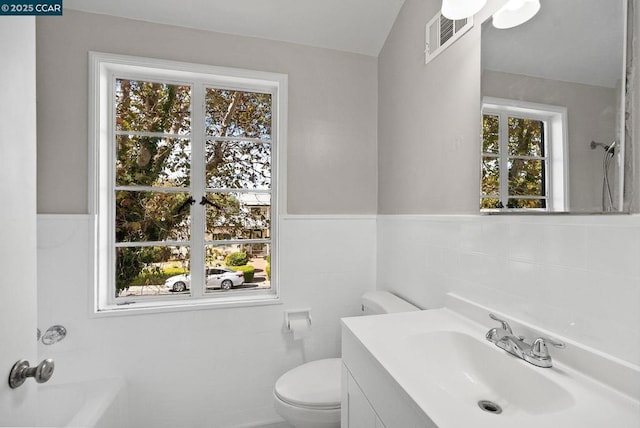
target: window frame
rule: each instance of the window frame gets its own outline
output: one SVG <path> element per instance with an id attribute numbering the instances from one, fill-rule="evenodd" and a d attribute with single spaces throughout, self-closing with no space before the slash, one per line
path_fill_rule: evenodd
<path id="1" fill-rule="evenodd" d="M 288 78 L 286 74 L 240 69 L 96 52 L 89 52 L 89 212 L 93 218 L 92 249 L 93 292 L 91 296 L 92 313 L 101 315 L 182 310 L 272 304 L 279 303 L 279 246 L 278 223 L 281 207 L 286 207 L 285 194 L 285 180 L 287 97 Z M 208 138 L 204 129 L 204 96 L 207 87 L 268 93 L 272 94 L 271 171 L 271 216 L 270 220 L 271 278 L 271 289 L 209 295 L 197 286 L 190 287 L 189 296 L 146 296 L 142 299 L 124 299 L 115 297 L 115 236 L 113 229 L 115 222 L 115 206 L 111 196 L 117 187 L 115 180 L 115 110 L 114 82 L 116 78 L 191 85 L 192 94 L 191 102 L 192 118 L 190 138 L 192 151 L 191 168 L 191 183 L 182 190 L 197 199 L 207 194 L 207 183 L 195 184 L 193 177 L 204 178 L 204 157 L 199 161 L 193 151 L 198 143 L 203 151 Z M 205 268 L 204 249 L 212 243 L 202 234 L 202 240 L 195 240 L 192 232 L 190 239 L 182 243 L 189 246 L 191 259 L 201 257 Z M 191 269 L 193 284 L 203 284 L 206 279 L 205 270 Z M 196 204 L 191 211 L 192 219 L 199 215 L 204 225 L 205 208 Z M 203 96 L 201 101 L 192 96 L 196 85 Z M 175 241 L 166 241 L 161 245 L 172 246 Z M 242 242 L 251 245 L 251 239 Z"/>
<path id="2" fill-rule="evenodd" d="M 545 159 L 546 164 L 544 181 L 546 198 L 546 208 L 508 208 L 505 203 L 505 208 L 481 208 L 480 211 L 484 213 L 509 212 L 561 212 L 569 210 L 569 172 L 568 149 L 567 112 L 566 107 L 491 97 L 482 97 L 481 122 L 485 114 L 499 116 L 499 144 L 500 148 L 499 153 L 496 157 L 500 160 L 501 169 L 500 182 L 500 200 L 505 201 L 509 199 L 508 186 L 508 179 L 503 180 L 502 165 L 507 165 L 508 158 L 517 158 L 521 156 L 508 156 L 508 139 L 506 134 L 508 130 L 503 128 L 503 123 L 510 117 L 540 121 L 544 123 L 544 136 L 545 152 L 543 157 L 531 157 L 537 159 Z M 481 135 L 480 154 L 480 164 L 485 156 Z M 484 197 L 482 190 L 482 170 L 480 170 L 480 200 Z"/>

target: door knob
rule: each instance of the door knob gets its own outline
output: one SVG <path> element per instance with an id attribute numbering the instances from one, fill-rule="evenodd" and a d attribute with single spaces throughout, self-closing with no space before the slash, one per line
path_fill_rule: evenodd
<path id="1" fill-rule="evenodd" d="M 9 386 L 14 389 L 22 385 L 28 377 L 33 377 L 37 383 L 43 383 L 48 381 L 52 377 L 55 366 L 53 359 L 44 359 L 41 363 L 34 367 L 30 367 L 28 361 L 22 360 L 17 361 L 12 368 L 9 377 Z"/>

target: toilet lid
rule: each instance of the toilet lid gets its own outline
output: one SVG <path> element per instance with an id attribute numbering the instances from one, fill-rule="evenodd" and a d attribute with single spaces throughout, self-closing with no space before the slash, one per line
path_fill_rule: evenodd
<path id="1" fill-rule="evenodd" d="M 299 366 L 282 375 L 275 384 L 275 393 L 279 399 L 291 405 L 319 409 L 333 409 L 340 408 L 341 392 L 341 358 L 333 358 L 314 361 Z"/>

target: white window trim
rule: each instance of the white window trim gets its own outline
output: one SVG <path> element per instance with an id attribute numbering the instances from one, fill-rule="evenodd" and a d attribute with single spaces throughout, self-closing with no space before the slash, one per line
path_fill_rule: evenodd
<path id="1" fill-rule="evenodd" d="M 548 178 L 547 183 L 548 207 L 542 211 L 560 212 L 569 210 L 569 173 L 567 107 L 491 97 L 483 97 L 481 114 L 505 114 L 539 120 L 545 122 L 545 131 L 546 155 L 548 159 L 547 172 Z M 496 210 L 502 212 L 507 211 L 521 211 L 532 212 L 536 209 L 510 209 L 504 208 Z M 482 212 L 496 211 L 483 208 Z"/>
<path id="2" fill-rule="evenodd" d="M 89 210 L 93 223 L 92 261 L 93 283 L 91 298 L 91 306 L 93 315 L 122 315 L 198 309 L 240 307 L 280 303 L 279 280 L 280 265 L 278 224 L 281 214 L 286 214 L 286 157 L 288 78 L 286 74 L 257 71 L 95 52 L 89 52 Z M 188 82 L 198 84 L 216 82 L 216 86 L 227 85 L 235 89 L 260 90 L 273 93 L 272 106 L 275 125 L 272 131 L 272 175 L 275 179 L 271 194 L 272 229 L 271 234 L 272 261 L 271 266 L 271 289 L 255 292 L 230 293 L 224 296 L 173 297 L 169 299 L 151 297 L 133 304 L 115 304 L 113 244 L 110 232 L 114 217 L 113 209 L 110 205 L 111 182 L 113 184 L 112 169 L 101 167 L 102 159 L 109 159 L 114 155 L 108 152 L 113 134 L 113 93 L 111 84 L 114 73 L 126 73 L 128 78 L 138 76 L 142 79 L 160 78 L 164 81 Z"/>

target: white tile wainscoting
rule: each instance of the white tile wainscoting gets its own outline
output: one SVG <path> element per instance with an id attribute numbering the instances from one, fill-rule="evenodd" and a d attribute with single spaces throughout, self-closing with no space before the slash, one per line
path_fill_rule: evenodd
<path id="1" fill-rule="evenodd" d="M 56 377 L 68 382 L 107 377 L 125 377 L 129 387 L 132 426 L 174 427 L 257 427 L 281 422 L 273 410 L 271 391 L 276 379 L 285 371 L 304 361 L 340 355 L 340 317 L 358 315 L 361 293 L 375 288 L 391 290 L 424 308 L 442 307 L 447 292 L 452 292 L 637 365 L 640 352 L 640 216 L 286 216 L 281 221 L 282 262 L 282 304 L 258 307 L 208 310 L 103 318 L 90 316 L 89 234 L 92 217 L 85 215 L 39 215 L 38 220 L 38 324 L 41 329 L 57 323 L 68 327 L 68 338 L 52 346 L 40 345 L 40 355 L 56 359 Z M 284 309 L 312 307 L 313 333 L 303 344 L 293 341 L 282 329 Z"/>
<path id="2" fill-rule="evenodd" d="M 42 330 L 53 324 L 63 324 L 69 332 L 64 340 L 52 346 L 38 345 L 41 358 L 54 358 L 56 363 L 55 379 L 68 382 L 107 377 L 124 377 L 127 381 L 132 427 L 255 427 L 281 422 L 272 406 L 272 387 L 282 373 L 306 361 L 340 355 L 340 318 L 359 314 L 361 293 L 375 288 L 376 216 L 286 216 L 280 223 L 281 253 L 281 304 L 246 308 L 201 310 L 115 317 L 92 317 L 90 307 L 89 238 L 91 215 L 38 215 L 38 325 Z M 313 318 L 312 334 L 303 342 L 296 342 L 283 330 L 284 310 L 310 306 Z"/>
<path id="3" fill-rule="evenodd" d="M 640 226 L 640 215 L 579 216 L 569 215 L 547 216 L 423 216 L 378 216 L 378 288 L 391 290 L 423 307 L 442 307 L 446 292 L 454 292 L 469 299 L 636 365 L 640 365 Z"/>

